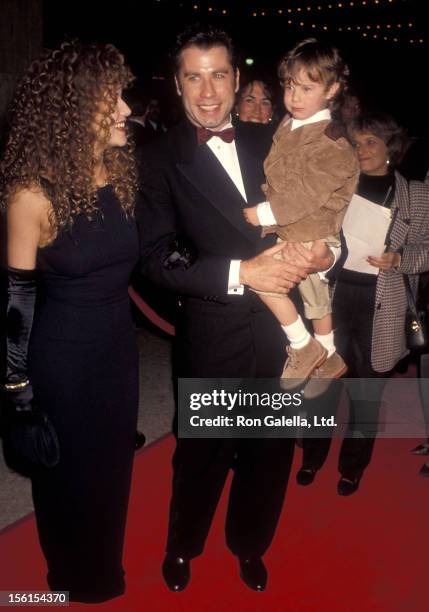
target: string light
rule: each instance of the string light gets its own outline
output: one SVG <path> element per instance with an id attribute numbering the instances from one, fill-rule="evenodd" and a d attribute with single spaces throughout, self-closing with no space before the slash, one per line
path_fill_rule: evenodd
<path id="1" fill-rule="evenodd" d="M 359 2 L 354 1 L 352 0 L 347 3 L 343 0 L 341 0 L 335 4 L 330 3 L 324 7 L 320 3 L 312 5 L 308 4 L 305 6 L 297 6 L 289 7 L 283 11 L 282 9 L 277 10 L 278 13 L 281 14 L 286 11 L 289 13 L 300 13 L 305 11 L 310 12 L 314 10 L 322 11 L 325 8 L 329 9 L 333 9 L 340 8 L 338 9 L 346 8 L 347 5 L 353 8 L 359 8 Z M 384 3 L 391 3 L 395 0 L 361 0 L 361 6 L 370 7 L 372 2 L 374 5 L 378 5 L 378 9 Z M 276 9 L 272 9 L 275 13 Z M 266 12 L 266 9 L 263 10 Z"/>
<path id="2" fill-rule="evenodd" d="M 285 21 L 288 26 L 314 32 L 338 32 L 342 34 L 348 33 L 360 35 L 368 40 L 376 40 L 407 44 L 420 45 L 427 44 L 428 40 L 422 34 L 412 15 L 405 16 L 402 23 L 382 23 L 381 12 L 377 13 L 380 17 L 373 23 L 371 18 L 365 23 L 356 24 L 351 16 L 351 9 L 361 9 L 363 16 L 363 7 L 379 11 L 388 4 L 390 9 L 395 0 L 339 0 L 326 4 L 322 4 L 321 0 L 308 0 L 299 6 L 297 1 L 290 5 L 282 8 L 269 6 L 252 8 L 247 12 L 250 18 L 286 17 Z M 217 14 L 224 16 L 230 15 L 234 10 L 227 8 L 222 9 L 212 5 L 205 9 L 212 15 Z M 196 11 L 203 11 L 203 6 L 201 2 L 190 2 L 190 8 Z M 330 18 L 334 13 L 347 17 L 343 23 L 328 18 L 328 9 Z M 408 32 L 408 37 L 402 37 L 395 36 L 395 31 L 399 34 Z M 311 16 L 313 12 L 317 18 L 323 22 L 315 21 Z M 327 19 L 322 19 L 325 12 Z M 346 14 L 349 7 L 349 15 Z M 308 21 L 304 20 L 308 16 Z"/>

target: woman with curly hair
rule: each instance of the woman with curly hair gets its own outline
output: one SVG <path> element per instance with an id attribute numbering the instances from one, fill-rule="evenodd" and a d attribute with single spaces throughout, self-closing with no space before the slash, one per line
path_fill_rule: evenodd
<path id="1" fill-rule="evenodd" d="M 49 417 L 58 437 L 59 459 L 50 467 L 35 466 L 30 472 L 39 537 L 48 564 L 48 583 L 52 590 L 69 591 L 71 601 L 100 602 L 122 594 L 125 588 L 122 558 L 124 534 L 131 477 L 138 402 L 138 366 L 135 336 L 131 319 L 127 289 L 130 273 L 138 258 L 138 239 L 133 213 L 136 190 L 136 173 L 125 125 L 130 110 L 122 98 L 122 90 L 133 78 L 120 53 L 111 45 L 84 45 L 74 41 L 46 53 L 32 63 L 19 86 L 12 107 L 10 132 L 1 169 L 0 202 L 7 210 L 9 275 L 6 392 L 18 411 L 30 411 L 37 406 Z"/>

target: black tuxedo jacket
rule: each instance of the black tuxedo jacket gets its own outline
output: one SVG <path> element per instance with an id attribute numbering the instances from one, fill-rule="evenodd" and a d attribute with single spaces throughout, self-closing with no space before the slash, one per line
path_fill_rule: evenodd
<path id="1" fill-rule="evenodd" d="M 244 298 L 240 296 L 229 296 L 227 290 L 230 261 L 234 259 L 248 259 L 275 243 L 275 237 L 271 236 L 261 239 L 261 230 L 252 226 L 244 220 L 243 207 L 254 205 L 265 200 L 260 188 L 264 180 L 262 163 L 264 151 L 255 146 L 253 152 L 248 149 L 245 129 L 237 128 L 236 147 L 247 197 L 246 202 L 216 157 L 207 145 L 198 146 L 195 127 L 185 120 L 146 149 L 142 166 L 141 181 L 142 202 L 137 208 L 136 214 L 141 230 L 141 250 L 143 271 L 154 281 L 184 295 L 228 302 Z M 171 247 L 172 239 L 177 235 L 183 236 L 197 248 L 198 259 L 189 269 L 167 270 L 162 265 Z"/>
<path id="2" fill-rule="evenodd" d="M 250 259 L 275 242 L 275 235 L 261 239 L 261 230 L 250 225 L 244 220 L 243 207 L 257 204 L 265 199 L 260 187 L 264 180 L 262 163 L 265 151 L 259 150 L 258 144 L 249 148 L 244 129 L 237 128 L 236 147 L 247 198 L 247 203 L 207 145 L 198 146 L 195 128 L 186 121 L 172 129 L 147 149 L 141 176 L 141 201 L 135 210 L 141 238 L 141 262 L 143 272 L 155 282 L 183 296 L 181 312 L 176 329 L 176 372 L 179 376 L 204 377 L 275 377 L 281 372 L 285 354 L 285 337 L 274 317 L 254 292 L 245 289 L 244 295 L 228 295 L 228 278 L 231 259 Z M 172 241 L 179 234 L 195 246 L 198 253 L 197 259 L 189 268 L 167 269 L 162 265 L 171 250 Z"/>
<path id="3" fill-rule="evenodd" d="M 207 145 L 198 146 L 195 127 L 186 121 L 172 129 L 146 149 L 141 172 L 141 200 L 136 209 L 141 241 L 141 262 L 143 273 L 156 283 L 184 296 L 182 312 L 177 329 L 179 352 L 176 362 L 184 366 L 178 371 L 182 376 L 269 377 L 280 375 L 285 357 L 285 337 L 278 323 L 256 294 L 246 288 L 243 295 L 228 295 L 228 278 L 231 259 L 250 259 L 276 242 L 275 234 L 261 238 L 261 229 L 248 224 L 244 219 L 243 207 L 255 205 L 265 199 L 260 187 L 264 182 L 263 161 L 267 153 L 266 139 L 255 139 L 254 130 L 250 136 L 245 123 L 236 127 L 236 147 L 247 198 L 246 202 L 216 157 Z M 166 269 L 164 263 L 172 248 L 172 242 L 177 235 L 183 236 L 196 247 L 199 256 L 189 268 Z M 300 298 L 294 300 L 299 308 Z"/>

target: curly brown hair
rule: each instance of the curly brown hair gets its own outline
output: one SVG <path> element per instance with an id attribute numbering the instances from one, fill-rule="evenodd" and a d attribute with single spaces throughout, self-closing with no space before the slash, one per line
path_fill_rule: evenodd
<path id="1" fill-rule="evenodd" d="M 0 168 L 0 203 L 4 208 L 22 188 L 40 188 L 52 205 L 50 221 L 55 233 L 71 225 L 75 216 L 82 213 L 91 219 L 97 207 L 97 195 L 94 183 L 94 172 L 96 163 L 95 146 L 97 142 L 108 143 L 119 89 L 126 87 L 133 79 L 130 69 L 125 65 L 123 56 L 113 45 L 89 44 L 85 45 L 76 40 L 63 43 L 57 50 L 47 50 L 31 64 L 18 86 L 11 108 L 9 134 Z M 137 187 L 137 175 L 133 152 L 133 144 L 129 143 L 124 148 L 112 147 L 104 149 L 103 160 L 108 173 L 108 178 L 125 213 L 132 214 Z"/>

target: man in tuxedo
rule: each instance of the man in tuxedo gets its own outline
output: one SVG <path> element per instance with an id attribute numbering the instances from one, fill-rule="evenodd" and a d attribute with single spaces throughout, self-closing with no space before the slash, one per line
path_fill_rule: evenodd
<path id="1" fill-rule="evenodd" d="M 295 247 L 296 264 L 272 258 L 282 245 L 275 245 L 275 236 L 261 238 L 259 229 L 247 224 L 242 209 L 265 200 L 260 188 L 264 180 L 262 161 L 266 151 L 258 151 L 257 142 L 251 147 L 242 126 L 237 127 L 234 139 L 231 127 L 231 112 L 239 82 L 239 75 L 232 43 L 224 31 L 190 28 L 179 36 L 174 57 L 177 94 L 182 98 L 186 119 L 146 150 L 142 176 L 142 203 L 136 211 L 141 233 L 141 253 L 143 270 L 151 279 L 182 295 L 180 319 L 176 327 L 175 366 L 178 377 L 267 377 L 279 377 L 285 357 L 285 339 L 278 323 L 251 289 L 286 293 L 309 272 L 328 269 L 332 262 L 332 253 L 321 243 L 317 253 Z M 174 475 L 166 555 L 163 565 L 164 580 L 172 591 L 184 590 L 190 578 L 190 561 L 202 552 L 214 513 L 229 470 L 234 462 L 234 474 L 230 492 L 226 525 L 226 540 L 229 548 L 238 558 L 241 578 L 252 590 L 263 591 L 267 585 L 267 573 L 262 557 L 272 541 L 282 507 L 293 456 L 294 439 L 199 439 L 179 438 L 173 460 Z"/>

